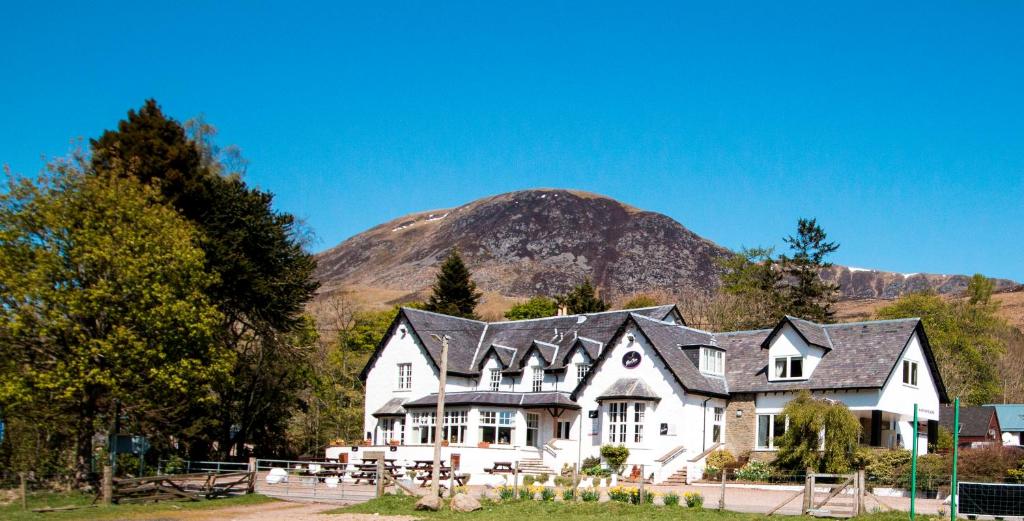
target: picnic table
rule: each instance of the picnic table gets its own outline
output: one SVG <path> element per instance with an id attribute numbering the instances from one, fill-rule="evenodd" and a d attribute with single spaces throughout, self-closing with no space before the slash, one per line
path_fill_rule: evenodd
<path id="1" fill-rule="evenodd" d="M 439 481 L 442 482 L 449 480 L 453 480 L 460 486 L 464 486 L 469 477 L 469 474 L 456 474 L 453 476 L 451 467 L 441 467 L 439 474 Z M 426 487 L 428 482 L 432 479 L 433 474 L 432 469 L 423 469 L 424 473 L 416 478 L 421 481 L 421 487 Z"/>
<path id="2" fill-rule="evenodd" d="M 414 464 L 409 469 L 416 470 L 427 470 L 432 469 L 433 465 L 433 460 L 432 459 L 428 460 L 414 460 Z M 445 460 L 441 459 L 439 462 L 443 468 L 445 464 Z"/>
<path id="3" fill-rule="evenodd" d="M 491 469 L 486 469 L 485 472 L 492 474 L 515 473 L 511 462 L 499 462 L 495 461 Z"/>

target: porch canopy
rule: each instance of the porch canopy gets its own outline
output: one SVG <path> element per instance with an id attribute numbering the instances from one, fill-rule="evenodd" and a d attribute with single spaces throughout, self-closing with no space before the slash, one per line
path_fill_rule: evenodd
<path id="1" fill-rule="evenodd" d="M 386 403 L 371 415 L 378 418 L 383 417 L 405 416 L 406 412 L 403 406 L 405 400 L 401 398 L 393 398 Z"/>
<path id="2" fill-rule="evenodd" d="M 661 398 L 643 381 L 637 378 L 620 378 L 607 388 L 597 399 L 597 402 L 615 400 L 648 401 L 660 401 Z"/>
<path id="3" fill-rule="evenodd" d="M 445 393 L 445 406 L 491 406 L 527 409 L 546 409 L 552 412 L 552 416 L 559 416 L 563 410 L 579 410 L 580 406 L 570 399 L 567 393 L 555 392 L 520 393 L 510 392 L 475 391 Z M 437 406 L 437 394 L 431 394 L 405 403 L 404 408 L 425 407 Z"/>

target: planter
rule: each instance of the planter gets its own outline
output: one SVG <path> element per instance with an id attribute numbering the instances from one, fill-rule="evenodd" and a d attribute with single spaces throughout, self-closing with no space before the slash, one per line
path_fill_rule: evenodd
<path id="1" fill-rule="evenodd" d="M 449 446 L 449 440 L 442 440 L 441 442 L 441 446 L 445 447 Z"/>
<path id="2" fill-rule="evenodd" d="M 490 448 L 490 442 L 479 442 L 478 444 L 478 448 Z"/>
<path id="3" fill-rule="evenodd" d="M 390 440 L 389 443 L 390 446 L 395 447 L 399 446 L 400 444 L 400 440 Z"/>
<path id="4" fill-rule="evenodd" d="M 362 446 L 367 447 L 372 446 L 373 444 L 372 440 L 368 439 L 367 440 L 363 440 L 362 445 Z"/>

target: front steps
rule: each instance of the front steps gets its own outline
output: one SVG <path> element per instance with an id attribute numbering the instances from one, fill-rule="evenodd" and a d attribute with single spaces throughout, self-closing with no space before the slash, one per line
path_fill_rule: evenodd
<path id="1" fill-rule="evenodd" d="M 665 480 L 658 484 L 661 485 L 676 486 L 687 485 L 687 470 L 685 466 L 677 471 Z"/>
<path id="2" fill-rule="evenodd" d="M 540 476 L 542 474 L 548 474 L 549 476 L 556 475 L 556 472 L 545 465 L 542 459 L 536 458 L 538 459 L 521 459 L 519 462 L 519 474 L 528 474 L 536 476 Z"/>

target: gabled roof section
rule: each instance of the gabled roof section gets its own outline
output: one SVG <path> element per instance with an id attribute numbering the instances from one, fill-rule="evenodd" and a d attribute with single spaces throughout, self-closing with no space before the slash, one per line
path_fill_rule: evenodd
<path id="1" fill-rule="evenodd" d="M 786 315 L 775 327 L 765 339 L 761 345 L 763 349 L 769 348 L 772 341 L 783 328 L 787 324 L 791 325 L 805 342 L 828 351 L 834 347 L 832 342 L 825 327 L 810 321 Z"/>
<path id="2" fill-rule="evenodd" d="M 1001 429 L 1003 432 L 1024 432 L 1024 404 L 988 404 L 996 410 Z"/>
<path id="3" fill-rule="evenodd" d="M 630 325 L 635 325 L 638 332 L 645 337 L 655 353 L 663 362 L 676 381 L 685 391 L 710 396 L 728 397 L 728 389 L 724 378 L 708 377 L 702 374 L 679 347 L 679 343 L 688 338 L 692 339 L 694 334 L 708 333 L 637 314 L 630 314 L 628 319 L 619 328 L 606 345 L 613 345 L 625 332 Z M 576 387 L 571 396 L 575 400 L 597 372 L 601 364 L 605 362 L 611 350 L 606 347 L 595 362 L 593 367 Z"/>
<path id="4" fill-rule="evenodd" d="M 948 397 L 923 326 L 918 318 L 820 325 L 805 321 L 823 330 L 822 334 L 833 347 L 824 354 L 814 371 L 807 380 L 769 382 L 767 370 L 769 361 L 762 347 L 769 343 L 769 338 L 780 329 L 731 332 L 714 334 L 718 345 L 726 349 L 726 376 L 731 392 L 768 392 L 772 391 L 846 389 L 877 389 L 883 387 L 895 370 L 913 335 L 917 334 L 939 394 L 940 402 L 947 403 Z"/>
<path id="5" fill-rule="evenodd" d="M 996 408 L 989 406 L 961 406 L 958 420 L 961 425 L 960 436 L 971 437 L 986 437 L 994 415 L 997 428 L 999 430 L 999 421 Z M 953 425 L 954 410 L 952 406 L 941 406 L 939 423 L 950 432 L 954 432 Z"/>
<path id="6" fill-rule="evenodd" d="M 492 354 L 496 357 L 502 365 L 502 369 L 507 369 L 511 365 L 516 353 L 515 349 L 510 348 L 506 346 L 502 346 L 497 344 L 492 344 L 478 357 L 478 362 L 475 367 L 477 371 L 481 370 L 484 364 Z"/>
<path id="7" fill-rule="evenodd" d="M 519 350 L 514 365 L 517 368 L 522 369 L 528 361 L 533 353 L 539 354 L 545 366 L 550 365 L 559 346 L 557 345 L 535 340 L 524 350 Z"/>
<path id="8" fill-rule="evenodd" d="M 435 368 L 440 368 L 441 342 L 430 335 L 449 335 L 448 374 L 471 375 L 477 373 L 472 363 L 480 338 L 485 330 L 485 323 L 480 321 L 456 317 L 410 308 L 402 307 L 377 346 L 360 375 L 360 379 L 365 379 L 369 370 L 376 361 L 385 344 L 394 334 L 404 320 L 411 326 L 407 332 L 415 337 L 427 353 Z"/>

